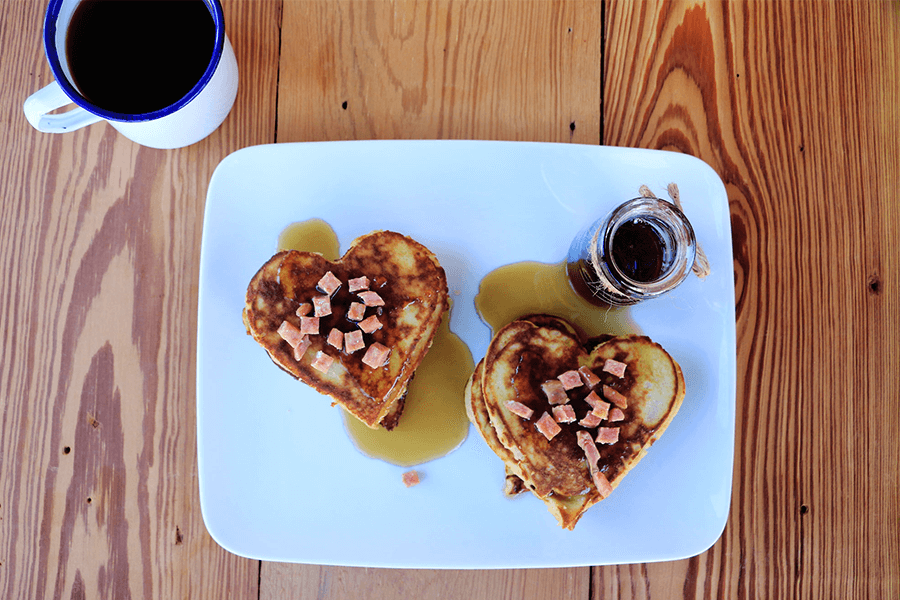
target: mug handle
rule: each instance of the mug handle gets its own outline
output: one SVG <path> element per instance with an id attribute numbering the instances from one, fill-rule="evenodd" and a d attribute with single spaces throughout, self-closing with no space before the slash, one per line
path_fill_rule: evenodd
<path id="1" fill-rule="evenodd" d="M 60 114 L 46 114 L 73 102 L 72 101 L 55 80 L 26 99 L 23 108 L 27 119 L 34 128 L 44 133 L 62 133 L 75 130 L 103 120 L 102 117 L 93 114 L 83 108 L 79 107 Z"/>

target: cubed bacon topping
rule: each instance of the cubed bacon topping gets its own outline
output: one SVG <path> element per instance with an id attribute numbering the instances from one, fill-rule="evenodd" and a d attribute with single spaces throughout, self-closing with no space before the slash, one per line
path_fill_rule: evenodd
<path id="1" fill-rule="evenodd" d="M 588 428 L 592 428 L 596 427 L 601 423 L 602 419 L 592 411 L 579 421 L 579 425 Z"/>
<path id="2" fill-rule="evenodd" d="M 561 430 L 561 428 L 551 416 L 545 411 L 535 424 L 535 425 L 539 432 L 543 434 L 548 440 L 552 440 Z"/>
<path id="3" fill-rule="evenodd" d="M 305 335 L 314 335 L 319 333 L 319 317 L 307 317 L 305 316 L 300 318 L 301 325 L 300 326 L 300 332 Z"/>
<path id="4" fill-rule="evenodd" d="M 596 392 L 592 390 L 585 398 L 585 402 L 587 403 L 594 409 L 602 403 L 607 404 L 609 403 L 604 402 Z"/>
<path id="5" fill-rule="evenodd" d="M 577 443 L 584 451 L 591 473 L 597 468 L 597 463 L 600 458 L 599 450 L 597 448 L 590 434 L 585 431 L 579 431 L 576 433 Z"/>
<path id="6" fill-rule="evenodd" d="M 552 412 L 554 419 L 557 423 L 567 423 L 574 422 L 577 418 L 573 407 L 569 404 L 565 404 L 552 407 Z"/>
<path id="7" fill-rule="evenodd" d="M 323 373 L 327 373 L 334 361 L 333 358 L 322 351 L 318 351 L 314 360 L 311 364 L 312 367 Z"/>
<path id="8" fill-rule="evenodd" d="M 283 321 L 276 332 L 293 348 L 296 348 L 300 343 L 303 337 L 303 332 L 295 326 L 287 321 Z"/>
<path id="9" fill-rule="evenodd" d="M 611 422 L 616 422 L 624 420 L 625 416 L 623 411 L 617 407 L 612 409 L 609 413 L 608 420 Z"/>
<path id="10" fill-rule="evenodd" d="M 334 327 L 329 333 L 327 339 L 327 343 L 332 346 L 339 350 L 343 348 L 343 343 L 344 333 Z"/>
<path id="11" fill-rule="evenodd" d="M 402 473 L 402 480 L 404 484 L 407 488 L 414 486 L 420 483 L 420 478 L 418 473 L 415 469 Z"/>
<path id="12" fill-rule="evenodd" d="M 575 370 L 570 370 L 558 376 L 559 381 L 561 382 L 566 391 L 582 386 L 582 381 L 579 372 Z"/>
<path id="13" fill-rule="evenodd" d="M 600 457 L 598 450 L 589 433 L 582 431 L 576 433 L 578 444 L 584 451 L 587 460 L 592 479 L 601 497 L 605 498 L 612 492 L 612 488 L 608 480 L 603 473 L 601 473 L 597 464 Z"/>
<path id="14" fill-rule="evenodd" d="M 601 381 L 599 377 L 595 373 L 585 366 L 580 366 L 578 371 L 582 378 L 585 385 L 586 385 L 590 388 L 596 387 Z"/>
<path id="15" fill-rule="evenodd" d="M 620 408 L 625 409 L 628 405 L 626 397 L 610 386 L 603 385 L 602 389 L 604 397 Z"/>
<path id="16" fill-rule="evenodd" d="M 625 377 L 624 376 L 627 364 L 612 359 L 608 359 L 604 362 L 603 371 L 610 373 L 614 375 L 619 378 Z"/>
<path id="17" fill-rule="evenodd" d="M 359 330 L 355 330 L 344 334 L 344 349 L 349 355 L 364 348 L 365 344 L 363 338 L 363 332 Z"/>
<path id="18" fill-rule="evenodd" d="M 612 493 L 613 489 L 605 475 L 598 470 L 595 470 L 592 474 L 592 479 L 596 487 L 601 498 L 606 498 Z"/>
<path id="19" fill-rule="evenodd" d="M 366 306 L 364 304 L 357 302 L 351 302 L 347 314 L 347 318 L 352 321 L 360 321 L 364 319 L 366 310 Z"/>
<path id="20" fill-rule="evenodd" d="M 332 314 L 332 310 L 330 296 L 324 295 L 311 298 L 314 308 L 314 317 L 324 317 Z"/>
<path id="21" fill-rule="evenodd" d="M 358 293 L 358 295 L 365 305 L 371 307 L 384 306 L 384 301 L 379 294 L 373 291 L 366 291 Z"/>
<path id="22" fill-rule="evenodd" d="M 341 282 L 333 273 L 332 271 L 328 271 L 317 283 L 317 287 L 325 294 L 329 296 L 333 295 L 335 291 L 340 288 Z"/>
<path id="23" fill-rule="evenodd" d="M 619 438 L 619 427 L 598 427 L 597 431 L 596 442 L 604 444 L 613 444 L 617 442 Z"/>
<path id="24" fill-rule="evenodd" d="M 522 418 L 527 420 L 531 418 L 534 412 L 532 409 L 521 403 L 516 401 L 508 401 L 506 404 L 507 408 L 513 413 Z"/>
<path id="25" fill-rule="evenodd" d="M 308 335 L 304 335 L 301 340 L 301 341 L 294 349 L 294 357 L 296 361 L 300 362 L 307 350 L 311 345 L 312 343 Z"/>
<path id="26" fill-rule="evenodd" d="M 382 324 L 375 314 L 371 316 L 362 321 L 358 324 L 360 329 L 364 332 L 370 334 L 378 330 L 382 327 Z"/>
<path id="27" fill-rule="evenodd" d="M 362 362 L 372 368 L 378 368 L 384 366 L 391 349 L 377 342 L 373 342 L 369 347 L 362 359 Z"/>
<path id="28" fill-rule="evenodd" d="M 363 277 L 351 278 L 348 283 L 348 289 L 350 293 L 355 293 L 361 291 L 368 290 L 370 285 L 368 277 L 362 276 Z"/>
<path id="29" fill-rule="evenodd" d="M 568 398 L 564 386 L 559 380 L 549 380 L 540 385 L 546 395 L 550 404 L 552 405 L 568 403 Z"/>
<path id="30" fill-rule="evenodd" d="M 591 391 L 589 395 L 584 399 L 592 408 L 592 413 L 601 419 L 606 419 L 611 405 L 600 398 L 595 391 Z"/>
<path id="31" fill-rule="evenodd" d="M 313 307 L 311 303 L 301 303 L 299 307 L 298 307 L 295 314 L 299 317 L 307 316 L 313 311 Z"/>

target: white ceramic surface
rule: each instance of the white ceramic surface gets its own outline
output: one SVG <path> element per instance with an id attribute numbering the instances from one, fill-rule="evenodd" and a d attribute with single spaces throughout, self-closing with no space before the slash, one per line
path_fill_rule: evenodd
<path id="1" fill-rule="evenodd" d="M 699 159 L 668 152 L 583 145 L 473 141 L 365 141 L 266 145 L 239 150 L 222 161 L 212 178 L 208 192 L 201 253 L 197 361 L 197 408 L 201 505 L 206 527 L 217 542 L 236 554 L 264 560 L 380 567 L 464 568 L 549 567 L 655 561 L 688 557 L 706 550 L 724 529 L 730 505 L 735 415 L 735 318 L 730 217 L 724 185 L 714 171 Z M 279 232 L 293 222 L 321 217 L 337 231 L 343 253 L 353 238 L 375 229 L 392 229 L 412 236 L 435 251 L 447 273 L 453 304 L 451 327 L 468 345 L 476 362 L 483 356 L 491 334 L 472 303 L 482 277 L 499 266 L 521 261 L 561 262 L 575 233 L 645 185 L 664 198 L 667 183 L 677 182 L 685 209 L 709 258 L 713 273 L 704 281 L 693 276 L 668 296 L 633 307 L 631 315 L 643 332 L 662 344 L 683 366 L 687 387 L 686 401 L 668 430 L 610 497 L 587 512 L 573 532 L 561 530 L 542 502 L 528 494 L 512 500 L 502 496 L 503 465 L 473 429 L 459 450 L 419 468 L 425 475 L 422 484 L 407 490 L 400 481 L 404 469 L 361 455 L 345 433 L 339 411 L 325 398 L 280 371 L 246 333 L 240 317 L 244 294 L 252 274 L 274 253 Z"/>

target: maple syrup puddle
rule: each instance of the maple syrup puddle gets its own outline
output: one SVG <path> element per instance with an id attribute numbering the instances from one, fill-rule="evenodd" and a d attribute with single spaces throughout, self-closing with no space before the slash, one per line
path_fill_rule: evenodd
<path id="1" fill-rule="evenodd" d="M 613 335 L 638 334 L 642 332 L 631 317 L 629 307 L 598 306 L 580 296 L 573 288 L 567 275 L 565 262 L 553 264 L 526 261 L 497 268 L 484 277 L 475 298 L 475 306 L 481 318 L 492 329 L 492 336 L 502 327 L 520 317 L 528 314 L 543 313 L 563 318 L 573 324 L 589 338 L 604 334 Z"/>
<path id="2" fill-rule="evenodd" d="M 464 392 L 467 381 L 474 369 L 474 361 L 466 344 L 449 329 L 450 311 L 446 311 L 430 348 L 409 384 L 405 406 L 399 424 L 390 432 L 383 428 L 371 429 L 341 408 L 345 429 L 356 447 L 367 456 L 405 467 L 417 465 L 442 457 L 460 446 L 470 430 L 464 404 Z M 340 259 L 338 238 L 332 228 L 321 218 L 290 224 L 278 237 L 278 250 L 295 250 L 320 253 L 328 260 L 335 261 Z"/>

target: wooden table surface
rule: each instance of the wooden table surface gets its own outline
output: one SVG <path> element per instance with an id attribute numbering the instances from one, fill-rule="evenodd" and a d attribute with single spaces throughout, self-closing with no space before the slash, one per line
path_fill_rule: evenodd
<path id="1" fill-rule="evenodd" d="M 7 599 L 84 598 L 554 599 L 657 598 L 899 598 L 900 594 L 900 260 L 900 5 L 896 2 L 785 2 L 455 1 L 222 0 L 242 79 L 235 107 L 221 128 L 198 144 L 174 152 L 142 148 L 103 123 L 66 135 L 38 134 L 25 121 L 20 105 L 30 93 L 52 81 L 40 40 L 44 1 L 5 0 L 0 30 L 2 115 L 0 181 L 0 597 Z M 731 210 L 737 319 L 737 417 L 732 504 L 721 540 L 698 557 L 673 562 L 571 569 L 480 571 L 385 570 L 263 563 L 231 555 L 216 544 L 204 528 L 198 500 L 195 400 L 195 355 L 198 260 L 205 195 L 212 170 L 231 151 L 261 143 L 392 138 L 523 140 L 656 148 L 691 154 L 709 163 L 725 182 Z"/>

